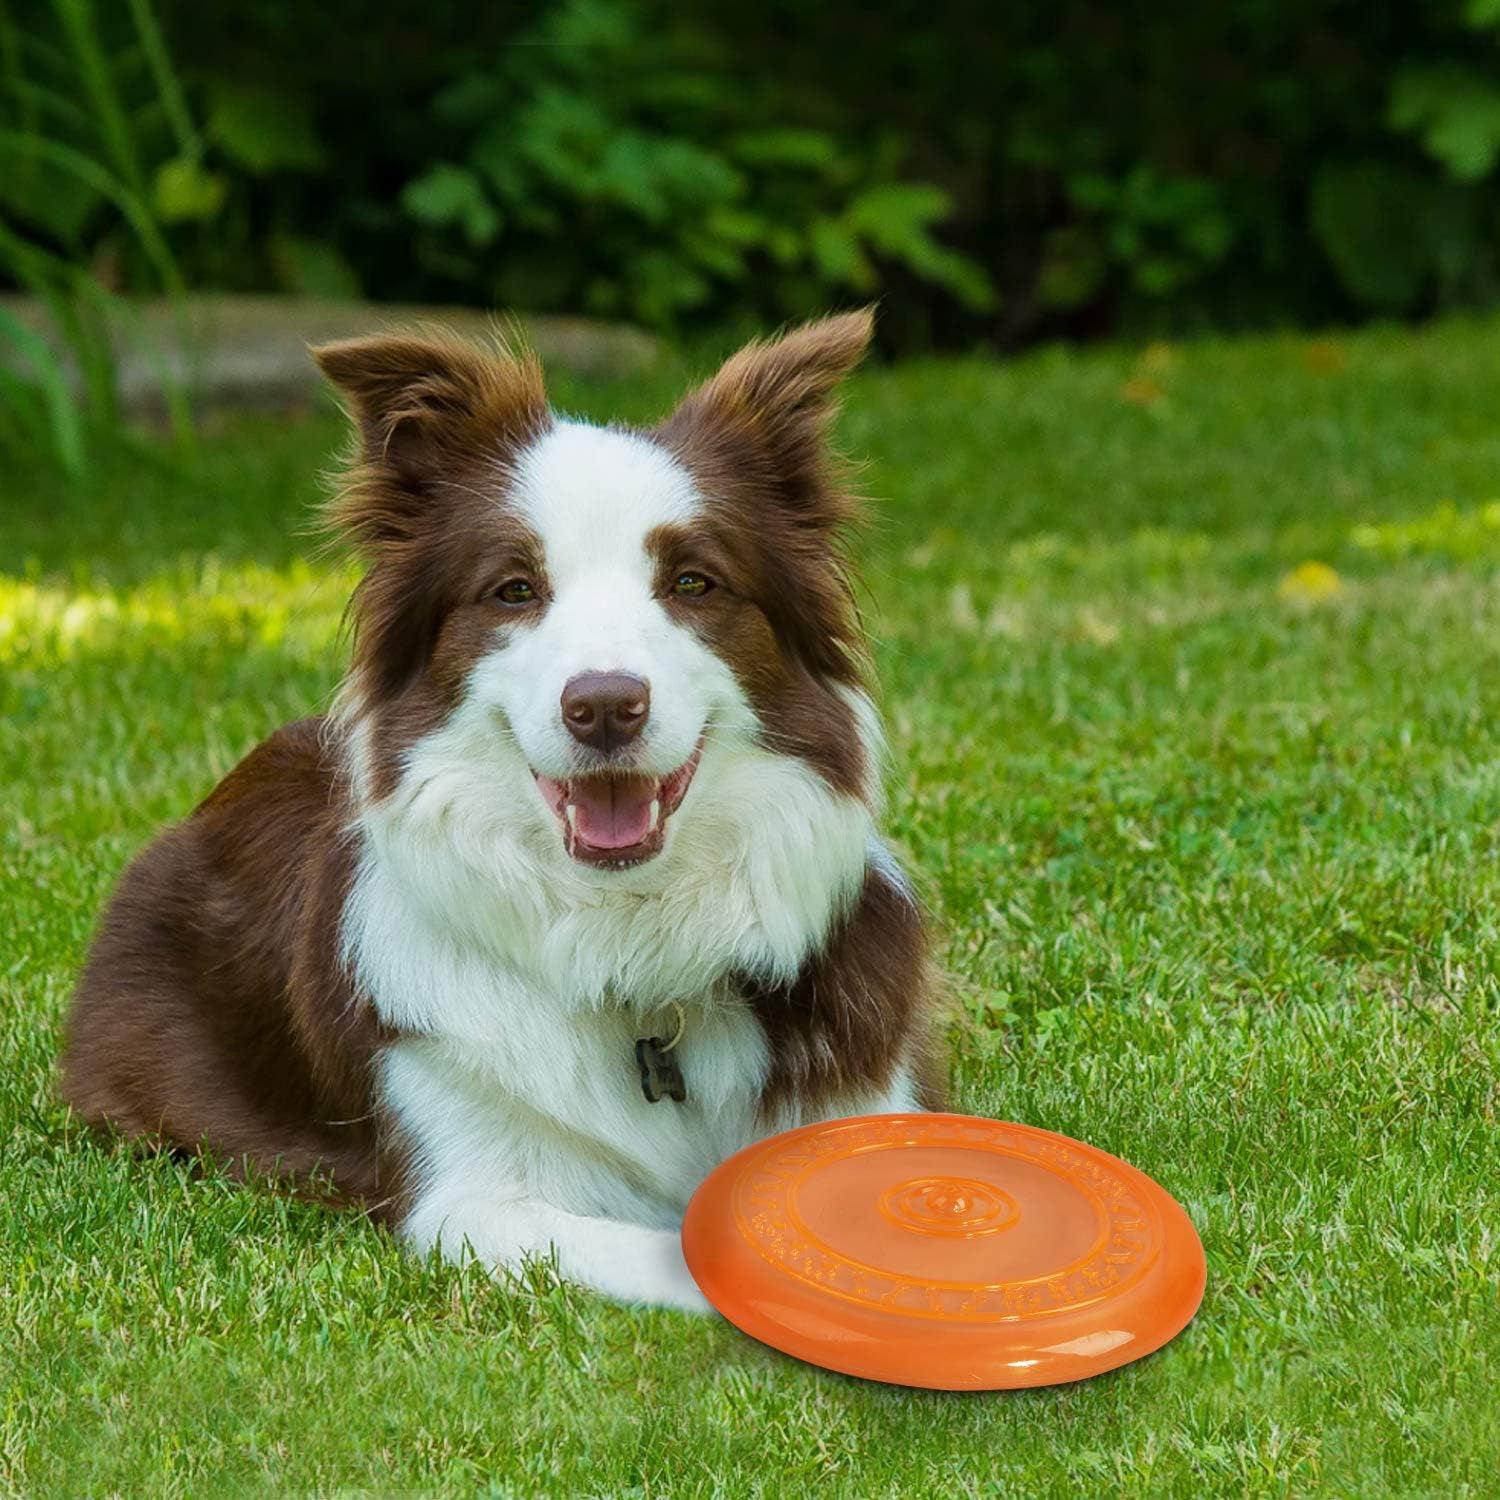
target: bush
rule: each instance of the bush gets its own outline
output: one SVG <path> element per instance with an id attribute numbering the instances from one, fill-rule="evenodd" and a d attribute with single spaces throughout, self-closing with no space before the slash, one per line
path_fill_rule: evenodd
<path id="1" fill-rule="evenodd" d="M 675 333 L 783 319 L 884 294 L 883 338 L 899 349 L 985 340 L 1007 346 L 1041 337 L 1408 315 L 1493 302 L 1500 209 L 1500 1 L 1240 0 L 1189 8 L 1092 0 L 887 0 L 879 6 L 780 0 L 713 9 L 670 0 L 549 0 L 505 6 L 239 0 L 232 8 L 159 0 L 162 25 L 183 89 L 150 91 L 138 129 L 161 140 L 142 191 L 188 281 L 218 287 L 467 302 L 622 317 Z M 162 279 L 116 214 L 90 212 L 60 225 L 8 193 L 3 205 L 12 232 L 68 259 L 106 265 L 126 290 Z M 150 9 L 136 0 L 94 18 L 119 44 L 132 88 L 166 75 L 128 23 Z M 85 13 L 81 0 L 13 0 L 12 36 Z M 6 129 L 23 132 L 38 80 L 9 69 Z"/>
<path id="2" fill-rule="evenodd" d="M 937 241 L 932 232 L 952 211 L 947 193 L 930 183 L 901 179 L 905 143 L 889 132 L 864 140 L 809 126 L 779 124 L 782 102 L 774 85 L 751 78 L 731 87 L 729 58 L 714 57 L 701 38 L 657 33 L 639 9 L 620 0 L 565 0 L 514 46 L 473 62 L 435 95 L 431 110 L 435 141 L 447 154 L 405 184 L 399 201 L 418 229 L 413 252 L 434 278 L 507 304 L 581 311 L 668 327 L 704 312 L 774 318 L 807 314 L 833 301 L 877 292 L 882 264 L 897 264 L 970 309 L 984 310 L 993 298 L 979 265 Z"/>

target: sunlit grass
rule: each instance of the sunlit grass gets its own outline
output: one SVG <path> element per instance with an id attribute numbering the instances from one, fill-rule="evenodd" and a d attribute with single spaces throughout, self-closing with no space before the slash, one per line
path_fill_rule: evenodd
<path id="1" fill-rule="evenodd" d="M 1180 1339 L 1147 1362 L 1075 1388 L 972 1399 L 879 1389 L 799 1367 L 719 1325 L 608 1307 L 536 1270 L 523 1285 L 413 1262 L 365 1224 L 85 1139 L 52 1100 L 49 1079 L 65 1000 L 99 904 L 127 856 L 274 726 L 327 705 L 346 650 L 339 619 L 353 573 L 311 543 L 318 474 L 341 439 L 333 417 L 230 426 L 184 471 L 123 459 L 106 488 L 80 496 L 41 472 L 13 475 L 0 499 L 0 1442 L 0 1487 L 23 1493 L 215 1493 L 249 1487 L 619 1495 L 1285 1494 L 1491 1494 L 1500 1443 L 1500 963 L 1500 426 L 1492 400 L 1500 327 L 1452 323 L 1424 333 L 1046 353 L 1011 366 L 960 360 L 869 373 L 856 381 L 842 429 L 881 505 L 864 545 L 866 597 L 894 748 L 890 827 L 931 904 L 956 1002 L 954 1079 L 960 1107 L 1061 1129 L 1132 1158 L 1183 1200 L 1204 1236 L 1211 1271 L 1204 1311 Z M 667 377 L 645 387 L 564 391 L 569 407 L 646 418 L 669 403 Z"/>
<path id="2" fill-rule="evenodd" d="M 345 600 L 357 575 L 349 570 L 316 569 L 301 559 L 279 570 L 252 563 L 226 565 L 211 556 L 191 572 L 182 568 L 129 587 L 68 587 L 54 583 L 0 578 L 0 663 L 61 665 L 85 657 L 108 657 L 135 652 L 160 652 L 209 639 L 225 644 L 281 649 L 300 656 L 332 652 Z"/>

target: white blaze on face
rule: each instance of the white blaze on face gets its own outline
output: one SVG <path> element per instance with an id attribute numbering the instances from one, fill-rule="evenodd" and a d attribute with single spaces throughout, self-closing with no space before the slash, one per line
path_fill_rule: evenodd
<path id="1" fill-rule="evenodd" d="M 648 682 L 651 709 L 640 743 L 638 769 L 665 776 L 689 760 L 708 721 L 744 720 L 750 712 L 731 671 L 685 627 L 673 621 L 657 593 L 657 580 L 646 538 L 662 525 L 689 523 L 703 504 L 688 472 L 662 447 L 633 433 L 562 421 L 518 456 L 510 500 L 542 541 L 550 597 L 540 618 L 479 664 L 472 680 L 477 694 L 503 711 L 533 771 L 565 780 L 577 748 L 561 720 L 560 701 L 565 683 L 582 673 L 628 673 Z"/>

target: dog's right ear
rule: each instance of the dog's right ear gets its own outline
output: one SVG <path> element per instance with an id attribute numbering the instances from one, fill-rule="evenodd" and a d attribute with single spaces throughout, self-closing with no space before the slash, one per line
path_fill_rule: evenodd
<path id="1" fill-rule="evenodd" d="M 785 514 L 800 528 L 830 531 L 852 518 L 854 503 L 839 480 L 840 467 L 829 453 L 825 440 L 839 385 L 863 357 L 873 332 L 873 310 L 868 308 L 807 323 L 774 340 L 752 342 L 734 354 L 710 380 L 688 395 L 656 430 L 659 439 L 716 489 L 733 483 L 761 515 Z"/>
<path id="2" fill-rule="evenodd" d="M 492 353 L 447 335 L 400 333 L 329 343 L 310 350 L 324 375 L 343 397 L 355 428 L 357 451 L 350 485 L 333 506 L 332 523 L 363 548 L 412 538 L 430 512 L 433 490 L 460 464 L 472 465 L 477 455 L 504 455 L 546 428 L 549 418 L 541 368 L 533 355 L 502 349 Z"/>

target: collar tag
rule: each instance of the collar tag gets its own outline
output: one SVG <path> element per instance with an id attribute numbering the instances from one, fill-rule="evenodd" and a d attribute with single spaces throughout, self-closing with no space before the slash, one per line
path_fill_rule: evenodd
<path id="1" fill-rule="evenodd" d="M 672 1049 L 676 1042 L 665 1043 L 660 1037 L 639 1038 L 635 1043 L 635 1055 L 640 1071 L 642 1089 L 646 1099 L 653 1104 L 665 1097 L 669 1097 L 675 1102 L 684 1102 L 687 1098 L 685 1083 Z"/>

